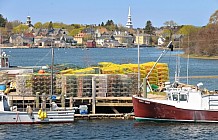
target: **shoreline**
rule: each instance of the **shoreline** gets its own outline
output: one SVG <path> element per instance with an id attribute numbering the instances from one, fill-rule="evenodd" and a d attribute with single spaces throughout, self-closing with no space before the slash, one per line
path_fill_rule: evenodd
<path id="1" fill-rule="evenodd" d="M 218 60 L 218 56 L 198 56 L 194 54 L 190 55 L 189 54 L 189 58 L 196 59 L 211 60 Z M 179 56 L 184 58 L 188 58 L 188 55 L 183 53 L 184 54 L 178 54 Z M 174 48 L 174 50 L 183 50 L 183 48 Z M 162 49 L 162 50 L 166 48 L 161 47 L 157 47 L 158 49 Z"/>
<path id="2" fill-rule="evenodd" d="M 189 55 L 189 58 L 196 59 L 210 60 L 218 60 L 218 56 L 211 56 L 213 57 L 205 56 L 199 56 L 193 55 Z M 184 54 L 179 54 L 179 56 L 184 58 L 188 58 L 188 55 Z"/>
<path id="3" fill-rule="evenodd" d="M 189 59 L 190 58 L 195 59 L 212 60 L 218 60 L 218 56 L 210 56 L 212 57 L 208 56 L 199 56 L 192 54 L 193 55 L 189 55 Z M 23 49 L 30 49 L 34 48 L 38 49 L 37 48 L 41 49 L 46 48 L 50 48 L 48 47 L 37 47 L 21 46 L 14 46 L 12 47 L 0 46 L 0 48 L 5 49 L 20 49 L 18 48 Z M 188 58 L 188 56 L 188 55 L 183 53 L 184 54 L 179 54 L 179 56 L 184 58 Z M 84 47 L 73 46 L 71 47 L 67 47 L 70 48 L 82 48 Z M 182 50 L 182 48 L 174 48 L 174 50 Z M 155 47 L 158 49 L 164 49 L 166 48 L 160 47 Z M 105 48 L 103 47 L 95 47 L 98 48 Z M 57 48 L 59 48 L 58 46 Z"/>

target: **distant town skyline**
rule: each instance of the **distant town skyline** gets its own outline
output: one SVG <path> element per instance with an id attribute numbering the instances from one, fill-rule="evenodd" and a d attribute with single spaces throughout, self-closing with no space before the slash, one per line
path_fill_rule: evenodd
<path id="1" fill-rule="evenodd" d="M 164 1 L 160 0 L 155 0 L 151 1 L 147 0 L 112 0 L 108 1 L 94 0 L 82 0 L 78 1 L 66 0 L 62 1 L 46 0 L 47 1 L 39 0 L 35 1 L 23 0 L 19 1 L 15 0 L 0 0 L 0 14 L 1 14 L 10 21 L 17 20 L 22 22 L 26 22 L 27 16 L 31 16 L 32 23 L 41 22 L 43 23 L 51 21 L 54 22 L 62 22 L 66 24 L 101 24 L 101 22 L 105 22 L 108 20 L 113 20 L 117 24 L 121 24 L 126 27 L 129 7 L 131 8 L 131 16 L 132 20 L 133 28 L 144 28 L 146 23 L 149 19 L 154 27 L 160 27 L 164 25 L 164 22 L 172 20 L 179 25 L 188 25 L 203 26 L 207 24 L 211 15 L 217 10 L 218 0 L 201 0 L 203 1 L 195 0 L 181 0 L 183 1 L 168 0 Z"/>

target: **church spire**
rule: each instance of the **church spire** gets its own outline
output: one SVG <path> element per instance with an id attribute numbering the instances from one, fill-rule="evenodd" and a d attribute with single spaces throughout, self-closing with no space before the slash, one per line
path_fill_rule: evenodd
<path id="1" fill-rule="evenodd" d="M 128 17 L 126 27 L 129 28 L 133 28 L 133 25 L 131 19 L 131 11 L 129 6 Z"/>

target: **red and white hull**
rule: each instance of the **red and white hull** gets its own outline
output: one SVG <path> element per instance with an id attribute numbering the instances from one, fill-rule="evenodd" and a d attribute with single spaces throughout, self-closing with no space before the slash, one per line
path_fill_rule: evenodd
<path id="1" fill-rule="evenodd" d="M 133 96 L 132 101 L 133 101 L 133 105 L 135 117 L 136 120 L 143 120 L 162 121 L 189 122 L 218 122 L 218 110 L 201 110 L 189 109 L 179 108 L 173 105 L 162 103 L 157 100 L 157 101 L 150 99 L 141 97 Z"/>

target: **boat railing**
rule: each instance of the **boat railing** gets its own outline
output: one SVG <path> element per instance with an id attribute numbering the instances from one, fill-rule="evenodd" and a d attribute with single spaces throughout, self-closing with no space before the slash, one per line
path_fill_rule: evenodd
<path id="1" fill-rule="evenodd" d="M 174 92 L 187 91 L 189 91 L 194 90 L 190 87 L 183 87 L 179 88 L 168 88 L 167 91 Z"/>
<path id="2" fill-rule="evenodd" d="M 209 109 L 213 109 L 211 108 L 212 106 L 214 110 L 214 106 L 217 110 L 218 106 L 218 96 L 216 93 L 215 95 L 214 94 L 210 95 L 207 95 L 203 97 L 208 97 L 209 98 L 208 102 L 209 101 L 208 105 L 209 103 Z"/>

